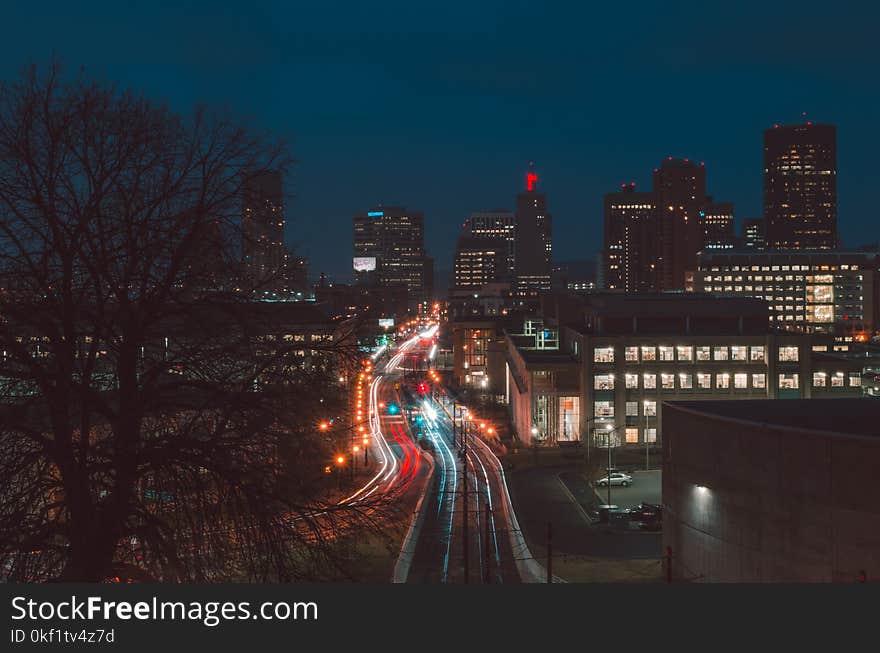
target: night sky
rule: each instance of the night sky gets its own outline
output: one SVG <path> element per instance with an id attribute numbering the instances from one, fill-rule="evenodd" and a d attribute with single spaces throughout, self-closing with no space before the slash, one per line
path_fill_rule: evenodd
<path id="1" fill-rule="evenodd" d="M 592 258 L 602 243 L 602 195 L 628 180 L 647 190 L 653 168 L 667 155 L 686 157 L 706 163 L 709 193 L 718 201 L 735 201 L 738 221 L 762 213 L 762 130 L 775 123 L 801 122 L 804 110 L 810 120 L 838 125 L 839 224 L 844 246 L 879 240 L 876 184 L 880 90 L 876 30 L 880 9 L 867 3 L 727 3 L 669 2 L 589 3 L 507 2 L 429 3 L 388 1 L 378 2 L 276 2 L 10 3 L 4 7 L 1 76 L 11 79 L 29 61 L 46 62 L 54 52 L 66 65 L 131 87 L 184 111 L 200 100 L 226 108 L 292 138 L 298 163 L 286 186 L 294 196 L 288 208 L 288 238 L 310 261 L 313 276 L 324 270 L 340 281 L 350 276 L 352 214 L 381 202 L 424 210 L 429 248 L 439 270 L 450 268 L 455 237 L 462 221 L 473 210 L 513 206 L 529 161 L 534 160 L 554 218 L 554 259 Z"/>

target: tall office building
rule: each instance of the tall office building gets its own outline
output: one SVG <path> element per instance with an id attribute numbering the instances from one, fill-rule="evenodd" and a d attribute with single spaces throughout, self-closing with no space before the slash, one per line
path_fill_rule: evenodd
<path id="1" fill-rule="evenodd" d="M 708 250 L 724 250 L 733 249 L 736 244 L 734 225 L 734 205 L 730 202 L 713 203 L 711 198 L 707 198 L 707 203 L 700 213 L 700 219 L 703 226 L 703 232 L 704 240 L 703 247 Z"/>
<path id="2" fill-rule="evenodd" d="M 646 192 L 635 192 L 635 182 L 622 184 L 619 192 L 606 194 L 604 205 L 604 248 L 602 264 L 602 277 L 603 287 L 610 290 L 620 290 L 630 293 L 657 290 L 657 263 L 655 203 L 654 194 Z"/>
<path id="3" fill-rule="evenodd" d="M 552 265 L 552 218 L 547 212 L 546 195 L 538 191 L 538 177 L 534 170 L 534 164 L 530 163 L 529 170 L 526 177 L 526 190 L 517 195 L 515 237 L 515 289 L 519 294 L 528 295 L 550 290 Z"/>
<path id="4" fill-rule="evenodd" d="M 515 272 L 515 252 L 516 218 L 513 212 L 502 209 L 474 212 L 465 223 L 462 233 L 473 238 L 486 239 L 498 242 L 495 246 L 502 248 L 503 258 L 498 273 L 496 281 L 507 282 L 511 281 Z"/>
<path id="5" fill-rule="evenodd" d="M 357 282 L 362 285 L 399 286 L 406 287 L 413 302 L 421 302 L 429 299 L 428 276 L 432 276 L 428 270 L 429 262 L 424 246 L 424 218 L 421 212 L 408 210 L 402 207 L 380 207 L 367 212 L 356 214 L 354 218 L 354 254 L 353 265 Z"/>
<path id="6" fill-rule="evenodd" d="M 453 280 L 455 289 L 478 289 L 487 284 L 498 282 L 506 263 L 504 241 L 485 238 L 478 238 L 462 235 L 457 240 L 454 263 Z"/>
<path id="7" fill-rule="evenodd" d="M 704 165 L 689 160 L 669 157 L 654 171 L 653 182 L 658 228 L 657 232 L 659 253 L 659 290 L 677 290 L 685 288 L 685 272 L 696 270 L 697 254 L 702 248 L 704 236 L 699 214 L 706 204 L 706 178 Z"/>
<path id="8" fill-rule="evenodd" d="M 284 245 L 284 212 L 282 175 L 280 171 L 269 171 L 249 176 L 245 181 L 243 187 L 242 231 L 243 235 L 242 253 L 243 257 L 243 274 L 246 287 L 258 297 L 272 297 L 280 293 L 285 285 L 284 273 L 286 257 L 286 251 Z"/>
<path id="9" fill-rule="evenodd" d="M 838 246 L 837 223 L 836 162 L 836 128 L 832 125 L 807 124 L 788 126 L 777 125 L 764 131 L 764 211 L 767 247 L 777 249 L 833 249 Z"/>
<path id="10" fill-rule="evenodd" d="M 744 248 L 756 250 L 761 250 L 765 248 L 765 222 L 763 218 L 750 218 L 743 221 L 742 232 L 742 244 Z"/>

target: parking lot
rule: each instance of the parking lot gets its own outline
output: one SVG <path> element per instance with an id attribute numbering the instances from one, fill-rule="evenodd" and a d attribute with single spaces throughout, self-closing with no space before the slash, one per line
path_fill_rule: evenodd
<path id="1" fill-rule="evenodd" d="M 643 502 L 647 503 L 660 504 L 662 496 L 661 470 L 652 470 L 650 471 L 637 471 L 630 474 L 633 478 L 632 485 L 628 487 L 616 486 L 611 486 L 611 504 L 623 508 L 637 505 Z M 596 487 L 596 492 L 601 499 L 601 503 L 606 503 L 609 489 Z"/>

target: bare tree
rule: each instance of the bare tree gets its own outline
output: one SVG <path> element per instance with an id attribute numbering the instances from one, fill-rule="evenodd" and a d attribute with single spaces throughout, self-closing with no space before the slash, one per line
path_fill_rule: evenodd
<path id="1" fill-rule="evenodd" d="M 314 428 L 334 400 L 335 367 L 353 348 L 344 334 L 318 348 L 315 365 L 303 367 L 300 348 L 285 340 L 283 308 L 257 307 L 232 291 L 242 280 L 230 281 L 240 259 L 242 187 L 248 176 L 291 165 L 284 145 L 229 118 L 200 109 L 185 119 L 135 94 L 79 77 L 67 80 L 56 64 L 43 73 L 34 68 L 0 90 L 0 541 L 0 565 L 12 580 L 102 581 L 112 577 L 183 581 L 319 579 L 345 573 L 349 530 L 382 525 L 382 502 L 339 505 L 329 498 L 324 466 L 332 447 Z"/>

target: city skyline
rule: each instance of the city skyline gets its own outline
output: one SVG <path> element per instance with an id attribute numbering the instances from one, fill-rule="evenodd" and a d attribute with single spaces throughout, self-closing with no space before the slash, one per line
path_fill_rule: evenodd
<path id="1" fill-rule="evenodd" d="M 292 134 L 298 163 L 288 181 L 287 238 L 298 254 L 327 264 L 311 272 L 350 277 L 349 254 L 324 238 L 326 225 L 343 230 L 354 212 L 379 203 L 417 207 L 425 212 L 426 234 L 439 270 L 450 268 L 459 224 L 474 211 L 510 204 L 528 161 L 534 160 L 552 204 L 557 232 L 573 234 L 558 245 L 553 257 L 563 260 L 594 256 L 601 246 L 602 196 L 625 182 L 636 181 L 638 190 L 651 186 L 647 171 L 666 155 L 705 161 L 712 178 L 713 194 L 736 204 L 738 219 L 762 214 L 762 132 L 776 123 L 789 124 L 807 118 L 838 125 L 839 225 L 844 246 L 878 239 L 871 218 L 870 166 L 875 148 L 871 115 L 880 91 L 865 82 L 871 63 L 859 54 L 870 41 L 870 14 L 854 24 L 842 9 L 826 9 L 821 22 L 782 7 L 745 8 L 728 17 L 715 7 L 697 7 L 669 15 L 660 7 L 639 6 L 627 18 L 625 47 L 607 26 L 620 20 L 610 7 L 534 13 L 526 7 L 443 8 L 432 21 L 417 21 L 418 9 L 394 3 L 334 16 L 325 8 L 253 8 L 245 16 L 216 4 L 195 3 L 184 9 L 155 8 L 138 16 L 144 30 L 122 29 L 133 17 L 97 6 L 75 10 L 81 26 L 75 35 L 56 27 L 36 29 L 41 20 L 32 7 L 11 7 L 8 21 L 20 26 L 2 45 L 7 79 L 32 59 L 44 62 L 54 51 L 72 71 L 80 68 L 165 100 L 176 110 L 189 110 L 197 100 L 221 104 L 250 115 L 256 124 Z M 723 21 L 726 33 L 747 36 L 749 48 L 716 48 L 713 26 Z M 694 80 L 710 72 L 713 83 L 694 87 Z M 527 40 L 534 45 L 524 57 L 517 44 Z M 72 9 L 58 8 L 58 27 Z"/>

